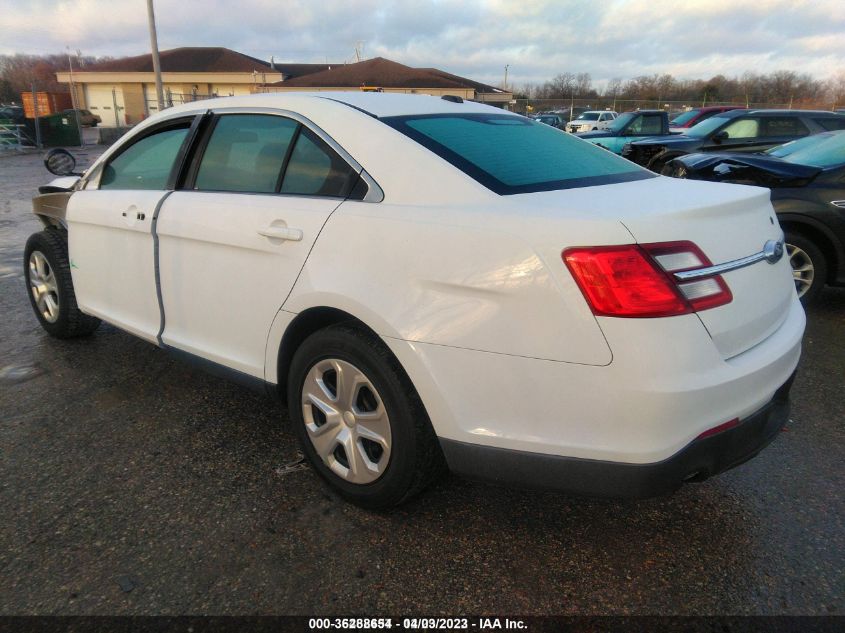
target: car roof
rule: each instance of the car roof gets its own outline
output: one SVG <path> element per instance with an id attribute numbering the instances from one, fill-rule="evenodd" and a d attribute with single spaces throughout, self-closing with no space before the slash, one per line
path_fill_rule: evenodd
<path id="1" fill-rule="evenodd" d="M 308 102 L 329 100 L 349 106 L 377 118 L 412 115 L 462 113 L 491 113 L 491 106 L 471 101 L 456 102 L 429 95 L 364 92 L 321 91 L 319 92 L 277 92 L 218 98 L 199 101 L 169 108 L 161 113 L 193 112 L 205 108 L 210 109 L 226 107 L 259 107 L 289 109 L 306 106 Z M 518 115 L 499 108 L 493 108 L 503 114 Z"/>
<path id="2" fill-rule="evenodd" d="M 788 109 L 750 109 L 748 110 L 734 110 L 722 113 L 722 116 L 738 116 L 744 114 L 749 114 L 775 116 L 793 115 L 798 116 L 805 115 L 820 116 L 830 116 L 836 118 L 840 117 L 836 113 L 824 110 L 810 110 Z"/>
<path id="3" fill-rule="evenodd" d="M 743 110 L 747 110 L 746 106 L 739 106 L 734 105 L 730 106 L 704 106 L 697 108 L 692 109 L 702 112 L 720 111 Z"/>

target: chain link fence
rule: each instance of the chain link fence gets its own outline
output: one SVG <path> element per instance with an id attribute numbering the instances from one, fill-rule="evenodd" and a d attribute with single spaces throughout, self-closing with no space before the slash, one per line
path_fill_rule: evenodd
<path id="1" fill-rule="evenodd" d="M 618 99 L 611 97 L 598 97 L 594 98 L 544 99 L 516 99 L 510 104 L 509 109 L 522 114 L 535 114 L 543 112 L 570 113 L 575 115 L 588 110 L 612 110 L 620 113 L 628 111 L 650 109 L 661 109 L 671 112 L 679 112 L 703 106 L 734 106 L 765 109 L 808 109 L 833 110 L 836 106 L 829 103 L 796 101 L 789 103 L 730 101 L 674 101 L 637 99 Z"/>

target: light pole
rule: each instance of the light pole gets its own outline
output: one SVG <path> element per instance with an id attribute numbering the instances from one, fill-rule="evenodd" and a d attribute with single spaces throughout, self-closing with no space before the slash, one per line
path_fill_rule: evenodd
<path id="1" fill-rule="evenodd" d="M 164 109 L 164 99 L 159 56 L 153 4 L 153 0 L 147 0 L 148 18 L 151 45 L 153 68 L 155 75 L 155 82 L 159 113 Z"/>
<path id="2" fill-rule="evenodd" d="M 80 119 L 79 114 L 78 103 L 73 75 L 73 70 L 72 59 L 69 47 L 66 47 L 68 57 L 71 91 L 72 106 L 74 110 L 75 118 L 79 137 L 80 147 L 84 146 Z"/>

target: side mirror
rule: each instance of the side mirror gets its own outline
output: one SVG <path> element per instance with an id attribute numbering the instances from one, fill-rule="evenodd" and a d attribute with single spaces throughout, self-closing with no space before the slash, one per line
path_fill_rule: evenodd
<path id="1" fill-rule="evenodd" d="M 58 176 L 79 175 L 73 173 L 76 166 L 76 160 L 72 154 L 66 150 L 61 148 L 56 148 L 49 151 L 46 155 L 44 160 L 44 164 L 48 171 Z"/>
<path id="2" fill-rule="evenodd" d="M 712 135 L 712 140 L 716 143 L 720 143 L 724 140 L 729 138 L 728 132 L 724 130 Z"/>

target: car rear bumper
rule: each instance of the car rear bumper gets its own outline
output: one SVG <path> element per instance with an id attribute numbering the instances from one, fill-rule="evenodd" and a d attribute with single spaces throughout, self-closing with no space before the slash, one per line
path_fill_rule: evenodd
<path id="1" fill-rule="evenodd" d="M 754 457 L 775 438 L 789 418 L 789 393 L 795 373 L 779 388 L 770 402 L 756 412 L 740 421 L 739 425 L 711 436 L 696 439 L 672 456 L 655 463 L 624 463 L 541 454 L 461 442 L 441 438 L 441 445 L 451 470 L 460 475 L 511 486 L 558 490 L 578 494 L 594 496 L 625 498 L 645 498 L 670 493 L 689 481 L 701 481 L 739 465 Z"/>

